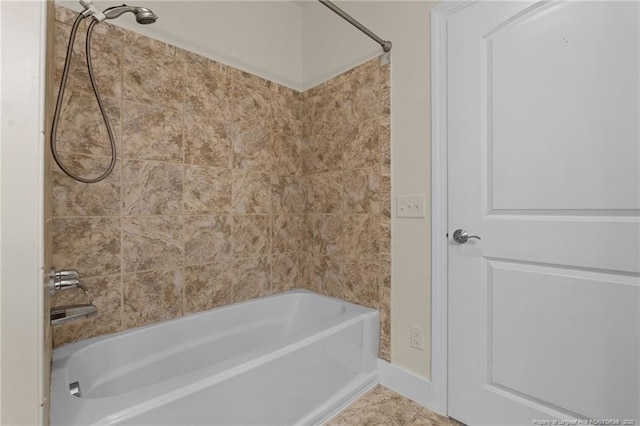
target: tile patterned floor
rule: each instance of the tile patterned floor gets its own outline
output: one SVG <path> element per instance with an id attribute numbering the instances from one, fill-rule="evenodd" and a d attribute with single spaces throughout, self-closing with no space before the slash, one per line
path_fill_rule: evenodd
<path id="1" fill-rule="evenodd" d="M 454 426 L 463 426 L 459 422 L 436 414 L 383 386 L 378 385 L 359 398 L 328 422 L 325 426 Z"/>

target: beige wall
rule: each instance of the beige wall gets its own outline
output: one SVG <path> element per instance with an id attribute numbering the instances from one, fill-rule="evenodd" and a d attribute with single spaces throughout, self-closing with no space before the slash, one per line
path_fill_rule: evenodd
<path id="1" fill-rule="evenodd" d="M 389 68 L 373 60 L 303 94 L 175 47 L 108 24 L 99 25 L 94 36 L 94 68 L 118 143 L 119 160 L 113 173 L 103 182 L 88 185 L 72 181 L 55 166 L 51 175 L 53 206 L 53 262 L 57 268 L 78 268 L 100 313 L 95 317 L 54 327 L 55 345 L 122 330 L 289 289 L 303 287 L 383 310 L 381 355 L 389 359 L 390 238 L 389 215 Z M 79 53 L 70 76 L 58 136 L 59 151 L 70 168 L 85 176 L 95 175 L 109 163 L 107 140 Z M 55 69 L 60 76 L 73 13 L 59 6 L 56 10 Z M 87 302 L 81 291 L 70 290 L 55 296 L 54 305 Z"/>

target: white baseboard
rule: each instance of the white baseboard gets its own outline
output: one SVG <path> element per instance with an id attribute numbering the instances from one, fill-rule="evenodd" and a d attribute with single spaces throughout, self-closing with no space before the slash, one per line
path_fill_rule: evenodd
<path id="1" fill-rule="evenodd" d="M 429 380 L 419 377 L 414 374 L 378 358 L 378 371 L 380 384 L 398 393 L 431 410 L 432 402 L 431 382 Z"/>

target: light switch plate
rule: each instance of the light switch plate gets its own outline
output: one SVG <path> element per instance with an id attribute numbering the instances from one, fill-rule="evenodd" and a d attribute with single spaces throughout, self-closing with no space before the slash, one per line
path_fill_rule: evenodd
<path id="1" fill-rule="evenodd" d="M 425 218 L 425 208 L 426 198 L 424 194 L 420 194 L 416 195 L 411 195 L 397 196 L 396 201 L 396 217 L 401 218 Z"/>

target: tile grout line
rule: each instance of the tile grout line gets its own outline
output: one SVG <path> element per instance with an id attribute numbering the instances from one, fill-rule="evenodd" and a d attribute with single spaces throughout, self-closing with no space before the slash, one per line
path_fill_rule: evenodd
<path id="1" fill-rule="evenodd" d="M 181 195 L 182 229 L 181 235 L 182 243 L 182 278 L 181 299 L 182 303 L 181 310 L 181 316 L 185 316 L 187 302 L 186 299 L 186 289 L 187 285 L 186 278 L 186 224 L 185 220 L 186 216 L 185 184 L 186 180 L 186 157 L 185 126 L 185 122 L 187 75 L 187 64 L 183 62 L 182 65 L 182 78 L 183 84 L 182 91 L 183 99 L 182 97 L 181 131 L 182 163 L 182 180 Z M 176 53 L 174 49 L 174 58 Z"/>
<path id="2" fill-rule="evenodd" d="M 120 101 L 120 124 L 119 129 L 120 135 L 120 142 L 121 158 L 119 162 L 120 170 L 119 176 L 120 180 L 119 197 L 118 204 L 119 202 L 120 242 L 120 330 L 125 330 L 125 302 L 124 265 L 125 261 L 124 252 L 124 226 L 122 216 L 123 218 L 124 200 L 124 159 L 122 155 L 124 151 L 123 131 L 122 114 L 123 116 L 124 81 L 124 44 L 120 46 L 121 52 L 120 80 L 121 84 Z"/>

